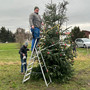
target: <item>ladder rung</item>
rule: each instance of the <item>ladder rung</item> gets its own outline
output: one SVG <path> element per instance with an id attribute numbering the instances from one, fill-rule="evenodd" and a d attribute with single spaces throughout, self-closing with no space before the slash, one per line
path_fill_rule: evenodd
<path id="1" fill-rule="evenodd" d="M 31 72 L 25 75 L 26 76 L 27 76 L 31 74 Z"/>
<path id="2" fill-rule="evenodd" d="M 29 68 L 28 67 L 27 71 L 31 70 L 32 68 L 33 67 Z"/>
<path id="3" fill-rule="evenodd" d="M 41 66 L 44 67 L 45 67 L 45 65 Z"/>
<path id="4" fill-rule="evenodd" d="M 48 83 L 48 84 L 49 85 L 51 82 Z"/>
<path id="5" fill-rule="evenodd" d="M 27 79 L 23 80 L 23 83 L 27 81 L 28 79 L 29 81 L 30 75 Z"/>
<path id="6" fill-rule="evenodd" d="M 35 62 L 33 62 L 28 65 L 31 65 Z"/>
<path id="7" fill-rule="evenodd" d="M 37 52 L 40 53 L 40 51 Z"/>
<path id="8" fill-rule="evenodd" d="M 38 56 L 34 56 L 33 58 L 30 59 L 34 59 Z"/>

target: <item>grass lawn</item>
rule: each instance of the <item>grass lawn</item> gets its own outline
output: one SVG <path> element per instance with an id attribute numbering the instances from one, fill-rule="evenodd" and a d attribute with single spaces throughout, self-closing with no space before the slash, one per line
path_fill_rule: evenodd
<path id="1" fill-rule="evenodd" d="M 76 59 L 75 57 L 74 69 L 75 67 L 75 75 L 73 77 L 68 83 L 62 84 L 51 83 L 48 88 L 45 85 L 44 80 L 42 80 L 34 81 L 30 80 L 23 84 L 22 83 L 23 75 L 20 74 L 20 57 L 18 52 L 19 50 L 17 48 L 17 43 L 10 43 L 6 44 L 0 44 L 0 90 L 90 90 L 90 48 L 89 50 L 82 48 L 77 48 L 77 53 L 78 55 Z M 26 60 L 29 60 L 30 54 L 32 52 L 28 52 L 28 59 Z M 30 49 L 30 46 L 29 47 Z"/>

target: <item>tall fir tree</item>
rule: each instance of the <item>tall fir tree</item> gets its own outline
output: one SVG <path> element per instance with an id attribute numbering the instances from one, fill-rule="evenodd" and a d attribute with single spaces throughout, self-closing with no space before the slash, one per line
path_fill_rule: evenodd
<path id="1" fill-rule="evenodd" d="M 68 48 L 67 44 L 61 44 L 60 41 L 60 34 L 62 33 L 62 29 L 61 28 L 64 22 L 67 20 L 66 16 L 65 12 L 66 14 L 66 5 L 69 4 L 65 1 L 61 3 L 59 3 L 58 8 L 56 4 L 50 4 L 46 5 L 46 11 L 44 13 L 43 17 L 45 25 L 45 30 L 43 30 L 43 35 L 44 39 L 41 39 L 40 42 L 41 49 L 46 48 L 44 51 L 42 51 L 43 56 L 47 66 L 48 70 L 44 72 L 47 77 L 47 71 L 48 73 L 51 77 L 53 81 L 64 82 L 65 82 L 71 78 L 73 74 L 73 59 L 72 48 L 70 45 Z M 36 77 L 37 79 L 42 77 L 42 76 L 36 73 L 37 74 L 32 74 L 32 76 L 35 80 Z M 40 70 L 39 64 L 38 66 L 33 68 L 34 71 L 39 72 Z M 57 27 L 57 22 L 59 25 L 59 27 Z M 50 46 L 52 45 L 52 47 L 48 47 Z M 52 28 L 51 30 L 49 29 Z M 43 63 L 42 64 L 43 66 Z M 45 71 L 45 68 L 44 69 Z"/>

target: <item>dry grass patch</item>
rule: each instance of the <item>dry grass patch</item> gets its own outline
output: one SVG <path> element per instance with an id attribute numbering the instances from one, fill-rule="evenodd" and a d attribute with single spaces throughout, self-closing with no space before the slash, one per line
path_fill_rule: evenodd
<path id="1" fill-rule="evenodd" d="M 20 62 L 19 61 L 15 62 L 9 61 L 11 62 L 6 62 L 0 61 L 0 65 L 13 65 L 20 64 Z"/>

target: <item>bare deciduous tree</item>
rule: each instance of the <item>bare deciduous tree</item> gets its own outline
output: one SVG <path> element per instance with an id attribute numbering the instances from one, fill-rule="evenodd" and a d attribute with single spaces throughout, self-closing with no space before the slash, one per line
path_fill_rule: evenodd
<path id="1" fill-rule="evenodd" d="M 25 40 L 25 29 L 21 28 L 17 28 L 15 35 L 16 42 L 20 44 L 20 48 L 21 47 Z"/>

